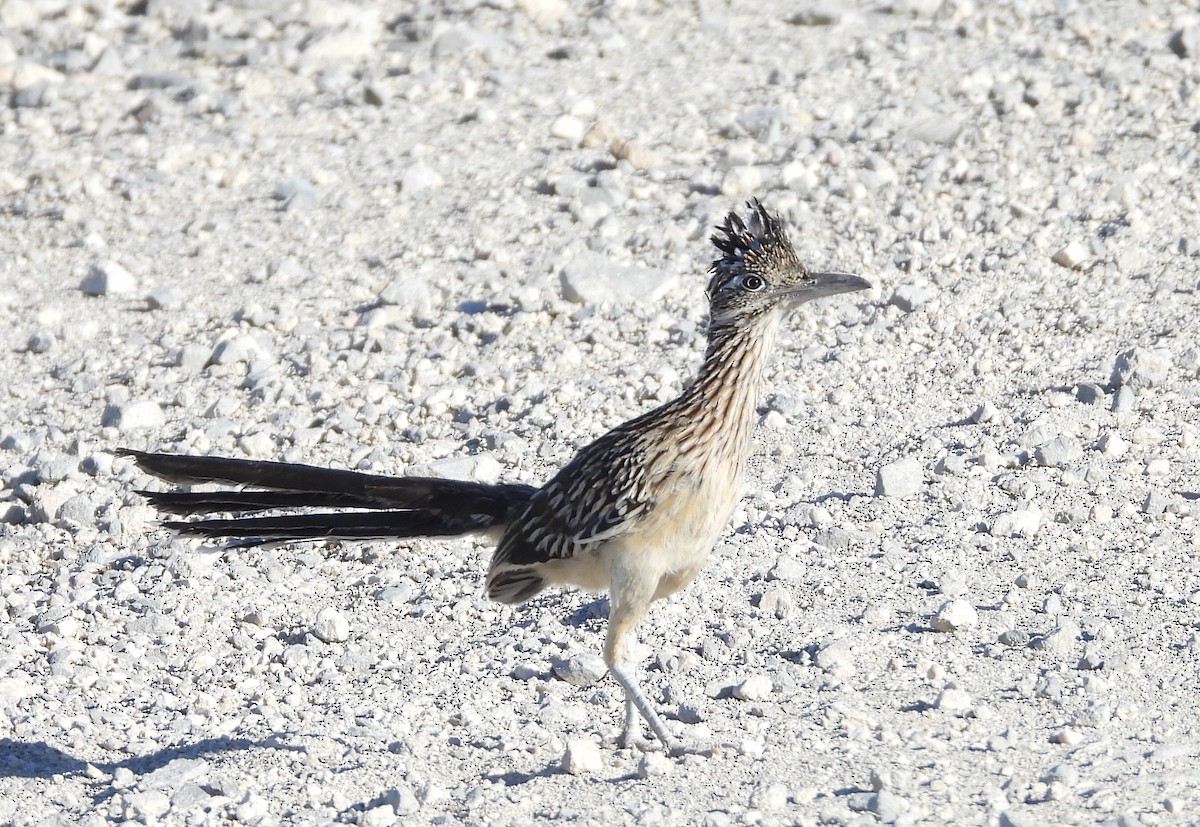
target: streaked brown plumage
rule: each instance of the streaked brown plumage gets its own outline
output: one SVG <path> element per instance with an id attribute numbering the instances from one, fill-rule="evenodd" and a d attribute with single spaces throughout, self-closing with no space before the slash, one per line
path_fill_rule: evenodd
<path id="1" fill-rule="evenodd" d="M 627 644 L 651 603 L 688 585 L 698 573 L 736 505 L 763 369 L 775 345 L 780 322 L 788 309 L 815 298 L 869 288 L 869 282 L 847 273 L 810 273 L 798 260 L 780 223 L 755 200 L 746 223 L 731 212 L 712 240 L 722 254 L 711 267 L 709 340 L 704 362 L 695 380 L 678 398 L 622 424 L 585 447 L 542 488 L 380 476 L 297 465 L 125 451 L 147 472 L 171 481 L 232 483 L 260 490 L 143 492 L 165 511 L 189 515 L 223 511 L 242 513 L 289 507 L 350 507 L 364 511 L 167 522 L 181 532 L 213 537 L 238 537 L 252 543 L 294 539 L 438 536 L 476 532 L 500 535 L 485 584 L 490 598 L 511 604 L 525 601 L 549 585 L 572 585 L 610 592 L 610 619 L 604 654 L 611 673 L 627 695 L 623 745 L 636 733 L 638 712 L 670 753 L 682 749 L 645 697 L 625 660 Z"/>

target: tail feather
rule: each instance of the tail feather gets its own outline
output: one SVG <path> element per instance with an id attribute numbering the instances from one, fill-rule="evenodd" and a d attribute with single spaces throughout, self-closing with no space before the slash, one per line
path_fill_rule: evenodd
<path id="1" fill-rule="evenodd" d="M 183 515 L 195 515 L 220 512 L 237 513 L 247 513 L 271 509 L 310 507 L 379 508 L 384 506 L 375 500 L 339 493 L 246 490 L 230 491 L 160 491 L 138 490 L 139 494 L 160 511 Z"/>
<path id="2" fill-rule="evenodd" d="M 527 500 L 536 489 L 522 484 L 494 484 L 423 477 L 395 477 L 300 464 L 216 457 L 162 454 L 120 449 L 117 455 L 130 456 L 146 472 L 173 483 L 217 483 L 247 486 L 279 492 L 306 492 L 316 496 L 310 501 L 295 501 L 284 506 L 303 505 L 444 510 L 459 511 L 466 502 L 477 512 L 504 518 L 514 502 Z M 178 508 L 185 507 L 187 498 L 179 497 L 171 504 Z M 280 506 L 272 504 L 244 509 L 259 510 Z M 335 495 L 345 495 L 347 500 L 336 501 Z M 204 500 L 196 499 L 197 504 L 204 504 Z"/>
<path id="3" fill-rule="evenodd" d="M 214 538 L 223 537 L 246 538 L 239 546 L 283 540 L 409 538 L 423 536 L 454 536 L 504 525 L 535 494 L 535 487 L 517 484 L 495 484 L 421 477 L 392 477 L 299 464 L 227 458 L 160 454 L 121 449 L 117 454 L 132 457 L 141 469 L 166 481 L 183 484 L 206 483 L 245 486 L 236 490 L 140 492 L 150 503 L 165 513 L 187 516 L 224 512 L 236 514 L 303 508 L 354 508 L 366 511 L 307 513 L 164 522 L 165 526 L 184 533 Z"/>
<path id="4" fill-rule="evenodd" d="M 449 522 L 439 515 L 417 511 L 386 511 L 363 513 L 336 513 L 324 512 L 307 514 L 186 521 L 164 521 L 164 526 L 184 534 L 214 538 L 239 538 L 250 541 L 238 545 L 251 545 L 284 540 L 365 539 L 397 539 L 436 536 L 453 536 L 488 527 L 488 518 L 481 518 L 473 522 Z"/>

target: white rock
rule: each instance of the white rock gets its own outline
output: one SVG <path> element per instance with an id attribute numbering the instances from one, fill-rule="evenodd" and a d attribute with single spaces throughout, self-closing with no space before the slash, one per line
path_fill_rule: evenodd
<path id="1" fill-rule="evenodd" d="M 481 53 L 487 60 L 491 56 L 503 53 L 512 49 L 509 43 L 501 34 L 463 26 L 445 30 L 436 37 L 432 45 L 432 54 L 435 59 L 442 60 L 457 54 L 472 52 Z"/>
<path id="2" fill-rule="evenodd" d="M 269 814 L 269 806 L 267 800 L 250 791 L 235 809 L 235 816 L 237 821 L 245 824 L 256 825 L 266 820 Z"/>
<path id="3" fill-rule="evenodd" d="M 969 629 L 975 627 L 979 622 L 978 614 L 974 606 L 966 600 L 960 599 L 954 599 L 943 604 L 931 621 L 930 625 L 935 630 L 941 632 L 952 632 L 962 629 Z"/>
<path id="4" fill-rule="evenodd" d="M 578 146 L 581 142 L 586 131 L 586 124 L 580 119 L 568 114 L 564 114 L 555 119 L 550 128 L 551 136 L 568 141 L 573 146 Z"/>
<path id="5" fill-rule="evenodd" d="M 387 804 L 382 804 L 366 810 L 361 814 L 357 823 L 363 827 L 385 827 L 396 823 L 397 819 L 397 814 L 395 809 L 391 806 Z"/>
<path id="6" fill-rule="evenodd" d="M 592 252 L 584 252 L 572 259 L 563 269 L 560 275 L 563 297 L 569 301 L 587 304 L 625 304 L 634 302 L 651 303 L 657 302 L 677 287 L 677 276 L 670 272 L 631 265 L 616 265 L 605 256 Z"/>
<path id="7" fill-rule="evenodd" d="M 1113 395 L 1111 411 L 1116 414 L 1124 414 L 1133 410 L 1137 401 L 1137 395 L 1132 386 L 1120 386 Z"/>
<path id="8" fill-rule="evenodd" d="M 255 361 L 266 359 L 274 360 L 255 334 L 238 331 L 226 334 L 215 345 L 209 359 L 212 364 L 222 365 L 242 363 L 248 364 Z"/>
<path id="9" fill-rule="evenodd" d="M 7 701 L 10 706 L 14 707 L 23 700 L 38 693 L 38 688 L 23 672 L 17 670 L 8 676 L 0 679 L 0 699 Z"/>
<path id="10" fill-rule="evenodd" d="M 1170 461 L 1164 458 L 1159 457 L 1147 460 L 1145 467 L 1145 474 L 1149 476 L 1166 476 L 1170 474 Z"/>
<path id="11" fill-rule="evenodd" d="M 1002 537 L 1020 536 L 1028 538 L 1034 536 L 1040 528 L 1043 514 L 1038 506 L 1032 504 L 1025 508 L 998 515 L 993 521 L 988 532 L 993 536 Z"/>
<path id="12" fill-rule="evenodd" d="M 444 179 L 434 168 L 424 161 L 418 161 L 405 169 L 400 178 L 401 192 L 408 195 L 439 187 L 444 183 Z"/>
<path id="13" fill-rule="evenodd" d="M 954 687 L 947 687 L 940 692 L 934 704 L 937 709 L 954 712 L 964 711 L 971 708 L 972 702 L 970 695 L 964 690 Z"/>
<path id="14" fill-rule="evenodd" d="M 852 646 L 849 641 L 843 639 L 834 641 L 823 646 L 817 653 L 814 660 L 817 666 L 829 675 L 842 680 L 856 673 Z"/>
<path id="15" fill-rule="evenodd" d="M 990 402 L 984 402 L 971 414 L 971 420 L 977 424 L 982 424 L 994 421 L 999 417 L 1000 413 L 994 404 Z"/>
<path id="16" fill-rule="evenodd" d="M 745 679 L 732 690 L 732 696 L 740 700 L 753 701 L 760 701 L 770 697 L 773 690 L 772 682 L 769 676 L 762 674 L 757 674 Z"/>
<path id="17" fill-rule="evenodd" d="M 804 563 L 788 555 L 780 555 L 766 575 L 766 580 L 800 581 L 805 577 L 807 569 Z"/>
<path id="18" fill-rule="evenodd" d="M 881 466 L 877 471 L 875 490 L 875 495 L 897 498 L 909 497 L 916 494 L 920 491 L 924 481 L 924 472 L 921 463 L 914 458 L 909 457 Z"/>
<path id="19" fill-rule="evenodd" d="M 498 481 L 503 471 L 503 466 L 489 454 L 475 454 L 477 455 L 450 457 L 422 465 L 413 465 L 405 471 L 409 476 L 426 476 L 440 479 L 459 480 L 468 480 L 489 483 L 494 483 Z"/>
<path id="20" fill-rule="evenodd" d="M 565 0 L 517 0 L 517 7 L 532 18 L 540 25 L 546 25 L 561 20 L 570 10 L 570 4 Z"/>
<path id="21" fill-rule="evenodd" d="M 143 792 L 127 793 L 123 796 L 124 812 L 124 818 L 128 820 L 137 820 L 146 823 L 153 823 L 167 814 L 170 808 L 170 799 L 165 793 L 157 790 L 151 790 Z"/>
<path id="22" fill-rule="evenodd" d="M 413 278 L 397 279 L 386 286 L 378 295 L 379 302 L 386 307 L 399 307 L 407 311 L 408 315 L 427 315 L 434 307 L 434 298 L 427 280 L 421 277 Z"/>
<path id="23" fill-rule="evenodd" d="M 754 194 L 762 188 L 763 176 L 760 167 L 749 165 L 741 165 L 730 168 L 724 175 L 721 185 L 721 191 L 723 195 L 730 196 Z"/>
<path id="24" fill-rule="evenodd" d="M 1061 435 L 1038 446 L 1035 450 L 1035 457 L 1040 465 L 1060 468 L 1083 459 L 1084 454 L 1082 447 L 1077 439 L 1069 435 Z"/>
<path id="25" fill-rule="evenodd" d="M 1072 650 L 1081 634 L 1081 628 L 1077 622 L 1069 618 L 1062 618 L 1054 629 L 1042 638 L 1033 643 L 1033 648 L 1056 653 L 1064 654 Z"/>
<path id="26" fill-rule="evenodd" d="M 1121 387 L 1129 386 L 1135 390 L 1162 384 L 1167 378 L 1172 364 L 1173 355 L 1170 350 L 1163 348 L 1149 348 L 1139 347 L 1124 351 L 1117 356 L 1110 379 L 1111 384 Z"/>
<path id="27" fill-rule="evenodd" d="M 1077 730 L 1069 727 L 1065 727 L 1053 733 L 1052 733 L 1049 739 L 1051 743 L 1066 746 L 1074 746 L 1080 744 L 1083 740 L 1083 735 Z"/>
<path id="28" fill-rule="evenodd" d="M 603 769 L 603 762 L 602 755 L 598 746 L 595 742 L 583 739 L 576 739 L 568 742 L 567 746 L 561 761 L 562 770 L 573 775 L 580 775 L 597 773 Z"/>
<path id="29" fill-rule="evenodd" d="M 1110 431 L 1103 434 L 1098 442 L 1098 446 L 1104 455 L 1114 458 L 1118 458 L 1124 455 L 1128 450 L 1128 445 L 1118 432 Z"/>
<path id="30" fill-rule="evenodd" d="M 770 410 L 764 415 L 760 421 L 760 426 L 770 430 L 779 430 L 787 426 L 787 420 L 782 414 L 775 410 Z"/>
<path id="31" fill-rule="evenodd" d="M 122 432 L 127 432 L 142 428 L 159 428 L 165 425 L 165 416 L 161 406 L 152 400 L 138 400 L 112 404 L 106 407 L 102 416 L 102 425 L 115 427 Z"/>
<path id="32" fill-rule="evenodd" d="M 1052 256 L 1052 261 L 1061 266 L 1072 269 L 1081 269 L 1089 257 L 1089 251 L 1084 245 L 1077 241 L 1071 241 Z"/>
<path id="33" fill-rule="evenodd" d="M 574 656 L 569 659 L 554 666 L 553 671 L 560 678 L 568 683 L 578 686 L 586 686 L 594 684 L 603 678 L 608 673 L 608 667 L 602 657 L 594 653 L 582 653 Z"/>
<path id="34" fill-rule="evenodd" d="M 56 339 L 52 332 L 46 331 L 36 331 L 29 336 L 26 345 L 26 349 L 32 353 L 45 353 L 51 350 L 56 344 Z"/>
<path id="35" fill-rule="evenodd" d="M 643 753 L 638 765 L 637 773 L 639 778 L 645 779 L 670 774 L 674 768 L 674 762 L 664 754 L 655 752 Z"/>
<path id="36" fill-rule="evenodd" d="M 133 292 L 137 288 L 136 280 L 126 269 L 115 261 L 105 260 L 93 265 L 79 287 L 83 293 L 89 295 L 98 295 L 125 294 Z"/>
<path id="37" fill-rule="evenodd" d="M 919 307 L 935 298 L 938 292 L 936 288 L 930 285 L 922 284 L 906 284 L 897 288 L 888 303 L 896 306 L 905 313 L 911 313 Z"/>
<path id="38" fill-rule="evenodd" d="M 658 165 L 661 161 L 660 156 L 654 151 L 637 142 L 614 139 L 610 145 L 610 153 L 618 160 L 625 160 L 636 169 L 643 170 Z"/>
<path id="39" fill-rule="evenodd" d="M 155 789 L 169 792 L 178 789 L 186 783 L 202 777 L 208 772 L 209 765 L 206 760 L 199 758 L 176 758 L 148 773 L 139 780 L 139 788 L 144 790 Z"/>
<path id="40" fill-rule="evenodd" d="M 752 796 L 752 805 L 766 812 L 778 812 L 784 810 L 788 804 L 789 792 L 787 786 L 778 781 L 761 785 Z"/>
<path id="41" fill-rule="evenodd" d="M 318 639 L 327 643 L 345 642 L 349 639 L 350 631 L 349 623 L 339 611 L 331 607 L 325 607 L 319 611 L 311 631 Z"/>

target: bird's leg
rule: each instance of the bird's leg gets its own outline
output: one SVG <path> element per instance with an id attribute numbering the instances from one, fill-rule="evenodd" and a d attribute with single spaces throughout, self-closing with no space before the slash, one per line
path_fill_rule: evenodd
<path id="1" fill-rule="evenodd" d="M 621 747 L 630 746 L 630 736 L 636 737 L 636 733 L 631 731 L 637 729 L 637 716 L 631 712 L 637 710 L 670 755 L 680 755 L 684 753 L 682 746 L 668 730 L 659 715 L 653 709 L 633 676 L 621 664 L 612 664 L 609 668 L 612 675 L 622 687 L 626 695 L 626 724 L 618 742 Z"/>
<path id="2" fill-rule="evenodd" d="M 670 755 L 681 755 L 684 751 L 680 743 L 669 731 L 640 688 L 633 669 L 629 667 L 627 659 L 626 638 L 645 612 L 646 604 L 634 607 L 627 602 L 614 602 L 612 606 L 604 654 L 610 673 L 624 691 L 626 702 L 625 724 L 618 743 L 621 748 L 629 747 L 636 741 L 640 727 L 635 712 L 639 713 Z"/>

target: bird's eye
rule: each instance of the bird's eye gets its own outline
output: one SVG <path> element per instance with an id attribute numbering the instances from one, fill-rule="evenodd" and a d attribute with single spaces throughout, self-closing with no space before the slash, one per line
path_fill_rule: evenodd
<path id="1" fill-rule="evenodd" d="M 764 279 L 756 275 L 747 275 L 742 281 L 742 285 L 747 291 L 754 292 L 762 290 L 767 285 Z"/>

